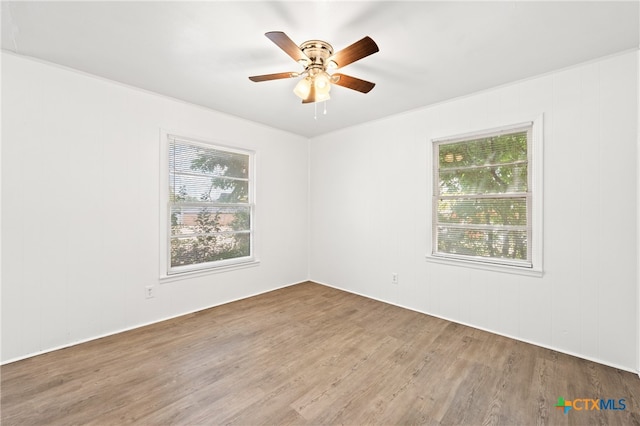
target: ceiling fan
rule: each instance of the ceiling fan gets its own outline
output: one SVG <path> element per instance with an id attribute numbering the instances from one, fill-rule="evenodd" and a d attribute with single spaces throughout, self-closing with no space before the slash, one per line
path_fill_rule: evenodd
<path id="1" fill-rule="evenodd" d="M 298 46 L 283 32 L 275 31 L 264 34 L 268 38 L 304 68 L 303 72 L 286 72 L 248 77 L 251 81 L 258 82 L 304 76 L 294 88 L 294 93 L 302 99 L 302 103 L 312 103 L 324 101 L 330 99 L 331 83 L 344 87 L 364 93 L 368 93 L 376 85 L 374 83 L 339 73 L 329 74 L 329 70 L 338 69 L 379 51 L 377 44 L 368 36 L 335 53 L 332 46 L 327 42 L 319 40 L 313 40 L 307 41 Z"/>

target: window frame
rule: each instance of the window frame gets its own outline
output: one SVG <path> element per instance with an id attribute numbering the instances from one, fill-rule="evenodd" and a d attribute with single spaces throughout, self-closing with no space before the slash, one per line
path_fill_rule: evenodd
<path id="1" fill-rule="evenodd" d="M 543 254 L 542 250 L 543 226 L 543 181 L 542 177 L 543 141 L 543 115 L 532 120 L 525 121 L 514 124 L 454 135 L 431 139 L 430 166 L 432 180 L 431 189 L 431 196 L 430 241 L 429 252 L 426 256 L 426 260 L 430 262 L 502 272 L 508 272 L 525 275 L 536 276 L 543 276 Z M 527 241 L 529 260 L 525 261 L 496 258 L 490 258 L 444 253 L 437 251 L 437 215 L 439 192 L 438 148 L 442 145 L 504 134 L 516 133 L 528 129 L 527 151 L 528 167 L 528 191 L 527 224 L 530 229 Z"/>
<path id="2" fill-rule="evenodd" d="M 177 280 L 190 277 L 215 273 L 258 265 L 256 245 L 256 205 L 255 201 L 256 173 L 256 161 L 257 153 L 253 150 L 242 147 L 238 147 L 198 137 L 188 136 L 183 132 L 176 132 L 161 130 L 160 135 L 161 156 L 160 173 L 160 282 Z M 173 139 L 187 144 L 204 148 L 248 156 L 248 199 L 246 204 L 242 203 L 242 207 L 249 207 L 250 224 L 249 229 L 249 256 L 239 257 L 189 265 L 171 267 L 171 212 L 170 187 L 169 183 L 170 175 L 169 164 L 170 144 Z M 218 203 L 227 206 L 239 205 L 235 203 Z M 216 207 L 215 202 L 211 206 Z"/>

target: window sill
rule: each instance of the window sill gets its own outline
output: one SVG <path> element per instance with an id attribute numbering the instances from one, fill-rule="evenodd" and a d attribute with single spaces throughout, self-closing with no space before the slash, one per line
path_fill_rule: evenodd
<path id="1" fill-rule="evenodd" d="M 449 258 L 440 256 L 426 255 L 425 258 L 427 262 L 453 266 L 484 270 L 488 271 L 505 273 L 536 277 L 543 277 L 543 271 L 538 269 L 515 266 L 495 264 L 486 262 L 475 261 Z"/>
<path id="2" fill-rule="evenodd" d="M 260 260 L 255 260 L 214 267 L 208 269 L 191 271 L 178 273 L 171 275 L 161 275 L 159 279 L 160 284 L 194 278 L 242 269 L 260 266 Z"/>

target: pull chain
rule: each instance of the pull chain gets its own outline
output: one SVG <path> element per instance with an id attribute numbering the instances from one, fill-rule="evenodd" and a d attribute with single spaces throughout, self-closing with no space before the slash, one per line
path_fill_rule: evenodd
<path id="1" fill-rule="evenodd" d="M 326 101 L 323 101 L 323 115 L 327 115 L 327 105 Z M 317 102 L 315 102 L 314 105 L 314 120 L 317 120 Z"/>

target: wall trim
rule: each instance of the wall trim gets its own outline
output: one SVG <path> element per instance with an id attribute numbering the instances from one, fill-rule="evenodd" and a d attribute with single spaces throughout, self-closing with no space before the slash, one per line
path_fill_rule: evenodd
<path id="1" fill-rule="evenodd" d="M 28 354 L 0 362 L 0 366 L 23 360 L 55 351 L 64 349 L 92 341 L 122 333 L 177 318 L 213 308 L 227 304 L 257 296 L 284 288 L 293 286 L 307 282 L 306 280 L 298 282 L 287 284 L 267 290 L 258 292 L 245 296 L 228 300 L 226 301 L 188 311 L 178 314 L 169 316 L 156 320 L 124 328 L 87 338 L 76 340 L 72 342 Z"/>
<path id="2" fill-rule="evenodd" d="M 336 286 L 317 281 L 312 279 L 311 282 L 367 298 L 419 313 L 448 321 L 486 332 L 515 340 L 575 357 L 632 373 L 639 373 L 628 367 L 614 364 L 605 361 L 557 348 L 507 334 L 503 333 L 461 321 L 456 320 L 443 316 L 430 313 L 396 303 L 381 299 L 375 297 Z"/>
<path id="3" fill-rule="evenodd" d="M 0 53 L 8 55 L 23 60 L 37 63 L 62 70 L 87 78 L 110 84 L 152 96 L 160 99 L 169 100 L 187 106 L 218 114 L 224 117 L 228 117 L 266 129 L 274 130 L 305 139 L 309 139 L 307 137 L 293 132 L 277 128 L 258 122 L 252 121 L 246 118 L 217 110 L 198 104 L 191 103 L 181 99 L 131 85 L 94 74 L 42 59 L 17 53 L 10 50 L 0 49 Z"/>
<path id="4" fill-rule="evenodd" d="M 371 296 L 315 280 L 310 279 L 307 281 L 303 281 L 287 284 L 264 291 L 258 292 L 242 297 L 231 299 L 227 301 L 188 311 L 156 320 L 121 329 L 95 336 L 74 341 L 70 343 L 49 348 L 0 362 L 0 365 L 5 365 L 48 353 L 64 349 L 92 341 L 170 320 L 197 312 L 213 308 L 237 301 L 246 299 L 281 289 L 309 282 L 364 297 L 401 308 L 448 321 L 518 341 L 558 352 L 603 365 L 640 375 L 640 373 L 624 366 L 614 364 L 597 359 L 532 341 L 471 324 L 461 321 L 454 320 L 445 316 L 437 315 Z"/>

